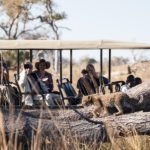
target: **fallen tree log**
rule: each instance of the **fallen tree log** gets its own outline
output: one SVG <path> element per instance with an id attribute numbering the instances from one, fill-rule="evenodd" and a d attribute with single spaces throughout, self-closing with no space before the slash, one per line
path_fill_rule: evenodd
<path id="1" fill-rule="evenodd" d="M 132 88 L 127 91 L 127 95 L 131 98 L 138 99 L 140 100 L 140 104 L 138 108 L 137 109 L 137 110 L 150 111 L 150 81 L 146 81 L 148 82 L 143 82 L 143 83 L 136 86 Z"/>
<path id="2" fill-rule="evenodd" d="M 60 116 L 58 114 L 57 119 L 54 117 L 45 117 L 41 117 L 47 115 L 48 112 L 45 110 L 41 110 L 41 114 L 43 114 L 39 117 L 34 117 L 33 113 L 39 112 L 39 110 L 35 110 L 31 112 L 26 112 L 25 110 L 20 114 L 19 115 L 19 111 L 14 113 L 12 118 L 8 114 L 9 113 L 3 113 L 4 118 L 5 118 L 3 123 L 5 130 L 6 133 L 8 134 L 12 132 L 16 132 L 23 133 L 24 136 L 28 139 L 32 138 L 33 132 L 36 134 L 38 130 L 42 138 L 48 138 L 51 142 L 51 140 L 56 141 L 60 139 L 61 141 L 64 137 L 67 138 L 75 138 L 85 142 L 101 141 L 105 141 L 109 136 L 113 137 L 126 136 L 135 131 L 140 134 L 149 134 L 150 132 L 150 112 L 137 112 L 135 113 L 122 115 L 117 117 L 112 115 L 104 118 L 95 118 L 91 120 L 99 121 L 101 123 L 97 124 L 91 123 L 87 121 L 80 118 L 81 117 L 77 118 L 80 120 L 76 120 L 70 121 L 65 119 L 63 120 L 61 115 L 62 115 L 62 111 Z M 69 113 L 70 114 L 71 113 L 75 116 L 74 112 L 71 112 L 71 110 L 68 110 L 64 112 L 64 116 Z M 80 111 L 86 116 L 86 112 L 79 110 Z M 16 117 L 21 116 L 18 118 Z"/>
<path id="3" fill-rule="evenodd" d="M 72 140 L 75 141 L 75 140 L 88 143 L 97 142 L 103 142 L 114 137 L 126 136 L 134 133 L 143 134 L 150 134 L 150 112 L 141 112 L 143 111 L 117 116 L 111 115 L 107 117 L 97 118 L 90 118 L 92 117 L 89 113 L 87 108 L 82 108 L 77 110 L 88 118 L 95 121 L 99 121 L 99 124 L 90 123 L 84 119 L 79 115 L 70 109 L 58 109 L 54 110 L 46 109 L 47 110 L 39 109 L 31 110 L 23 109 L 25 110 L 17 109 L 12 112 L 7 111 L 9 110 L 2 110 L 1 116 L 0 127 L 0 133 L 5 132 L 8 140 L 10 135 L 13 131 L 14 136 L 17 132 L 20 138 L 22 134 L 23 141 L 31 141 L 36 139 L 32 137 L 38 137 L 37 140 L 42 139 L 42 143 L 46 139 L 48 140 L 50 145 L 64 145 L 64 141 L 70 144 Z M 143 94 L 143 102 L 146 101 L 146 104 L 149 104 L 150 94 L 150 82 L 144 83 L 134 88 L 130 89 L 127 93 L 130 97 L 137 97 Z M 142 108 L 147 107 L 145 104 Z"/>

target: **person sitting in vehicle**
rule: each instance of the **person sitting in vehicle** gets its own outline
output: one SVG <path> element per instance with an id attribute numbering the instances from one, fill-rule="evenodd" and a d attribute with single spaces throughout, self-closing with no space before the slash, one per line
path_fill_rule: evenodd
<path id="1" fill-rule="evenodd" d="M 140 77 L 136 77 L 134 80 L 134 86 L 138 85 L 142 83 L 142 79 Z"/>
<path id="2" fill-rule="evenodd" d="M 99 93 L 100 79 L 99 75 L 98 74 L 95 70 L 95 66 L 94 68 L 93 64 L 88 64 L 86 67 L 86 69 L 83 69 L 81 72 L 83 76 L 84 77 L 79 78 L 78 82 L 77 83 L 77 88 L 81 90 L 82 93 L 84 93 L 84 91 L 87 91 L 86 95 L 95 94 L 95 93 Z M 106 77 L 102 76 L 102 79 L 101 77 L 103 84 L 108 84 L 109 82 L 109 81 Z M 86 90 L 85 88 L 86 86 Z"/>
<path id="3" fill-rule="evenodd" d="M 34 103 L 32 102 L 35 100 L 42 100 L 44 99 L 47 106 L 55 105 L 60 102 L 57 101 L 61 99 L 60 98 L 57 94 L 57 96 L 52 94 L 54 93 L 50 94 L 49 95 L 48 90 L 46 86 L 40 78 L 38 78 L 37 74 L 34 72 L 32 72 L 33 67 L 31 63 L 30 62 L 26 62 L 28 63 L 24 64 L 24 68 L 22 72 L 20 73 L 20 77 L 19 82 L 18 82 L 21 88 L 24 93 L 28 93 L 30 94 L 25 94 L 23 98 L 23 102 L 28 106 L 33 106 Z"/>
<path id="4" fill-rule="evenodd" d="M 39 78 L 44 82 L 47 87 L 49 92 L 52 92 L 54 87 L 53 84 L 52 74 L 46 71 L 46 69 L 49 69 L 50 67 L 50 62 L 49 62 L 44 59 L 43 59 L 39 60 L 39 61 L 35 63 L 35 67 L 37 70 L 33 72 L 36 73 Z"/>
<path id="5" fill-rule="evenodd" d="M 46 71 L 46 69 L 49 69 L 50 67 L 50 62 L 45 60 L 46 59 L 40 59 L 39 61 L 35 63 L 35 68 L 38 69 L 34 71 L 34 72 L 40 80 L 41 82 L 42 89 L 45 89 L 45 93 L 50 93 L 52 98 L 53 99 L 55 100 L 56 98 L 56 102 L 59 98 L 60 100 L 60 93 L 58 91 L 54 91 L 54 87 L 53 82 L 52 74 Z"/>
<path id="6" fill-rule="evenodd" d="M 107 85 L 109 82 L 109 80 L 105 77 L 104 76 L 100 77 L 98 73 L 97 73 L 93 64 L 88 64 L 86 67 L 86 69 L 88 73 L 89 79 L 90 77 L 91 85 L 93 84 L 94 90 L 95 88 L 95 93 L 99 93 L 99 86 L 102 84 Z M 101 80 L 102 83 L 100 83 Z"/>
<path id="7" fill-rule="evenodd" d="M 132 74 L 128 76 L 126 82 L 126 83 L 129 87 L 130 88 L 134 87 L 134 81 L 135 79 L 134 74 L 133 76 Z"/>
<path id="8" fill-rule="evenodd" d="M 127 76 L 127 78 L 125 84 L 124 83 L 121 87 L 121 91 L 126 93 L 128 89 L 129 89 L 135 86 L 135 79 L 134 75 L 130 74 L 132 75 Z"/>
<path id="9" fill-rule="evenodd" d="M 28 79 L 28 75 L 31 74 L 33 67 L 31 63 L 29 62 L 28 62 L 25 64 L 24 65 L 23 71 L 19 74 L 19 79 L 18 83 L 20 86 L 21 91 L 25 93 L 30 93 L 32 92 L 32 88 L 30 83 Z M 23 101 L 25 105 L 28 106 L 33 106 L 33 98 L 31 94 L 24 94 L 23 97 L 22 103 Z"/>
<path id="10" fill-rule="evenodd" d="M 93 86 L 92 84 L 91 86 L 90 80 L 87 74 L 89 73 L 84 69 L 81 71 L 82 77 L 79 78 L 77 82 L 77 88 L 79 89 L 78 94 L 80 97 L 83 93 L 83 95 L 87 95 L 94 94 L 95 93 L 94 89 L 95 90 Z"/>
<path id="11" fill-rule="evenodd" d="M 6 64 L 0 54 L 0 84 L 4 84 L 8 82 L 9 80 L 9 72 Z"/>

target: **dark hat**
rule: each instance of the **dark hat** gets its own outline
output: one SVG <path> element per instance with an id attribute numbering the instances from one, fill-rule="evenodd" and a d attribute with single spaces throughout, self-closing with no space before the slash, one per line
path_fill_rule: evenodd
<path id="1" fill-rule="evenodd" d="M 134 77 L 135 79 L 134 75 L 129 75 L 127 78 L 126 83 L 129 83 L 134 82 Z"/>
<path id="2" fill-rule="evenodd" d="M 39 66 L 41 63 L 45 63 L 46 65 L 46 69 L 50 68 L 50 62 L 45 60 L 46 59 L 40 59 L 38 63 L 37 61 L 35 64 L 35 68 L 39 70 Z"/>
<path id="3" fill-rule="evenodd" d="M 32 69 L 33 67 L 32 63 L 30 62 L 26 62 L 24 65 L 24 69 Z"/>

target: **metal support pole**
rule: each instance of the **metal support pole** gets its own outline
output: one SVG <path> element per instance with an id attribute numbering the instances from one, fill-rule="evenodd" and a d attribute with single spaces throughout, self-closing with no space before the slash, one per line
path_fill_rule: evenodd
<path id="1" fill-rule="evenodd" d="M 34 51 L 30 50 L 30 61 L 32 64 L 32 58 L 33 54 L 31 53 Z"/>
<path id="2" fill-rule="evenodd" d="M 17 50 L 17 76 L 19 80 L 20 67 L 20 61 L 19 50 Z"/>
<path id="3" fill-rule="evenodd" d="M 73 68 L 72 63 L 72 49 L 70 49 L 70 81 L 72 84 L 72 66 Z"/>
<path id="4" fill-rule="evenodd" d="M 62 50 L 59 50 L 60 54 L 60 81 L 62 84 Z"/>
<path id="5" fill-rule="evenodd" d="M 109 49 L 109 65 L 108 76 L 110 83 L 111 81 L 111 49 Z"/>
<path id="6" fill-rule="evenodd" d="M 103 49 L 100 49 L 100 82 L 102 86 L 102 82 L 103 70 Z"/>
<path id="7" fill-rule="evenodd" d="M 55 71 L 58 72 L 58 50 L 55 50 L 55 60 L 54 64 L 55 62 L 54 67 Z"/>

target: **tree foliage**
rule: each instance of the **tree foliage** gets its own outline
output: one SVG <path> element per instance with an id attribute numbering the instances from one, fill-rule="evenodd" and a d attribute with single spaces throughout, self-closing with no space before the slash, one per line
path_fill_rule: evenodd
<path id="1" fill-rule="evenodd" d="M 130 61 L 129 60 L 128 58 L 114 56 L 113 58 L 112 56 L 112 61 L 111 61 L 113 66 L 116 66 L 126 64 Z"/>
<path id="2" fill-rule="evenodd" d="M 0 3 L 1 3 L 0 10 L 1 13 L 0 16 L 2 18 L 0 22 L 0 32 L 2 33 L 0 38 L 3 39 L 37 39 L 42 38 L 46 39 L 48 38 L 59 39 L 59 31 L 62 27 L 58 27 L 57 22 L 58 22 L 66 18 L 66 13 L 64 12 L 57 12 L 54 4 L 52 0 L 1 0 Z"/>
<path id="3" fill-rule="evenodd" d="M 0 19 L 1 17 L 0 24 L 0 39 L 10 39 L 8 40 L 14 39 L 12 40 L 21 39 L 59 39 L 60 31 L 63 27 L 58 26 L 58 24 L 61 20 L 66 19 L 67 16 L 65 12 L 60 12 L 56 10 L 56 6 L 53 2 L 52 0 L 0 0 Z M 5 51 L 4 54 L 6 61 L 10 62 L 11 66 L 12 65 L 16 64 L 16 53 L 14 50 L 13 52 Z M 20 60 L 22 63 L 25 59 L 26 52 L 21 51 L 20 54 Z"/>
<path id="4" fill-rule="evenodd" d="M 131 55 L 134 63 L 135 62 L 136 62 L 144 60 L 148 60 L 148 55 L 149 57 L 150 52 L 146 50 L 131 50 Z"/>
<path id="5" fill-rule="evenodd" d="M 1 52 L 1 54 L 4 59 L 4 60 L 8 66 L 8 67 L 12 66 L 16 66 L 17 60 L 17 50 L 5 50 Z M 25 50 L 27 51 L 21 50 L 19 52 L 19 61 L 24 63 L 25 61 L 29 60 L 29 51 Z"/>
<path id="6" fill-rule="evenodd" d="M 87 57 L 82 58 L 80 61 L 80 63 L 84 63 L 88 64 L 91 63 L 93 64 L 98 63 L 96 62 L 98 61 L 93 58 L 91 58 L 87 56 Z"/>

